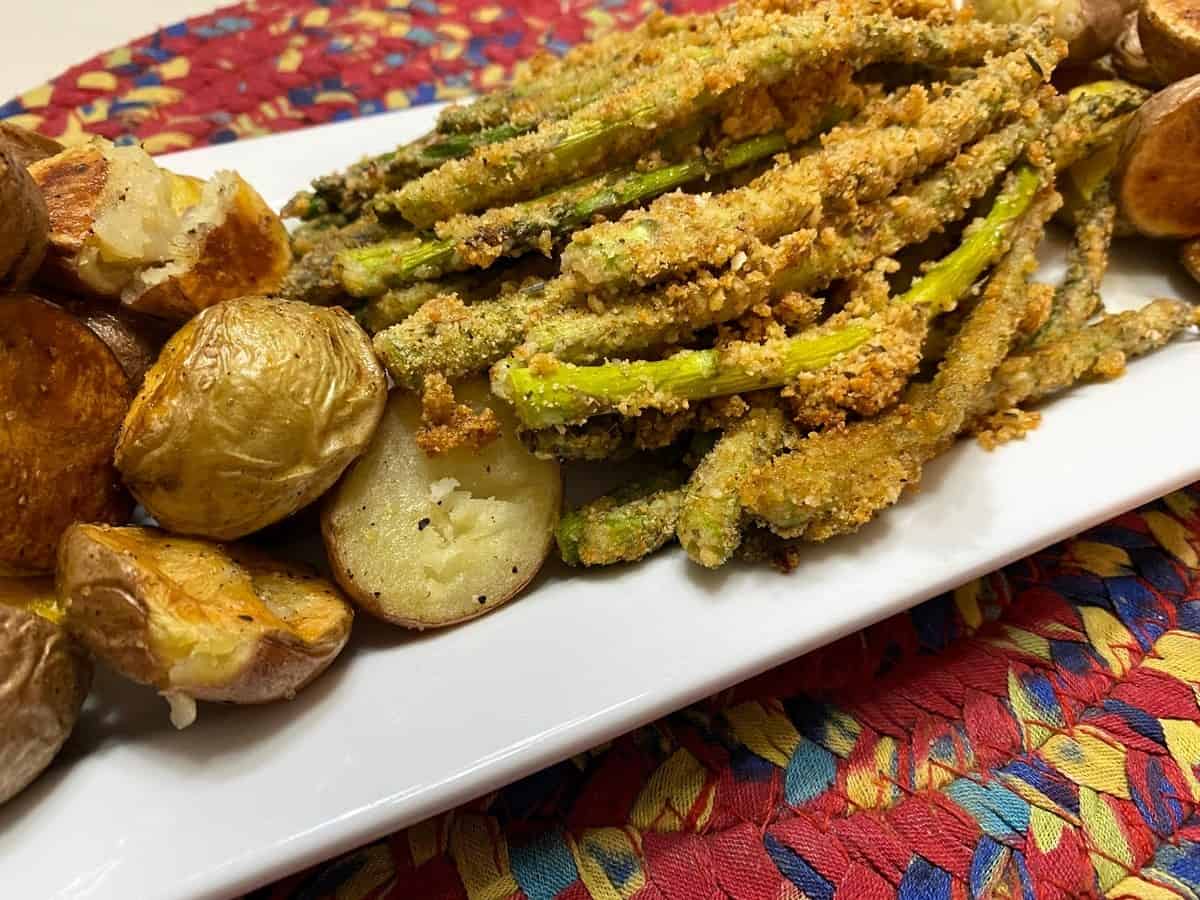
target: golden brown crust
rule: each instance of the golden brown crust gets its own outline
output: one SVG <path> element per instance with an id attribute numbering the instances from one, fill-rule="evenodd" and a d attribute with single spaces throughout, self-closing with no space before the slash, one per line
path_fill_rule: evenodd
<path id="1" fill-rule="evenodd" d="M 29 173 L 41 189 L 48 210 L 49 226 L 49 246 L 40 277 L 48 283 L 69 290 L 89 292 L 90 288 L 75 275 L 74 260 L 86 241 L 90 237 L 98 215 L 104 187 L 109 177 L 110 165 L 99 144 L 90 143 L 70 148 L 55 156 L 36 162 L 29 167 Z"/>
<path id="2" fill-rule="evenodd" d="M 1180 253 L 1181 261 L 1186 269 L 1196 281 L 1200 282 L 1200 239 L 1193 239 L 1182 244 Z"/>
<path id="3" fill-rule="evenodd" d="M 477 450 L 496 439 L 500 432 L 500 424 L 494 412 L 486 407 L 477 411 L 468 405 L 458 403 L 451 385 L 441 374 L 435 373 L 426 376 L 422 393 L 422 427 L 416 438 L 417 445 L 429 455 L 441 454 L 459 447 L 467 447 Z"/>
<path id="4" fill-rule="evenodd" d="M 1148 236 L 1185 238 L 1200 235 L 1200 155 L 1194 151 L 1200 144 L 1200 74 L 1174 84 L 1150 98 L 1136 113 L 1126 131 L 1115 173 L 1116 196 L 1122 213 L 1138 231 Z"/>
<path id="5" fill-rule="evenodd" d="M 79 298 L 55 298 L 57 302 L 78 318 L 106 344 L 119 361 L 135 391 L 140 387 L 146 372 L 154 363 L 163 345 L 171 333 L 171 326 L 161 320 L 130 311 L 103 301 Z"/>
<path id="6" fill-rule="evenodd" d="M 61 627 L 24 607 L 26 602 L 53 588 L 48 579 L 0 579 L 0 654 L 0 805 L 18 793 L 49 765 L 72 730 L 91 683 L 92 670 L 89 658 Z"/>
<path id="7" fill-rule="evenodd" d="M 116 432 L 132 397 L 128 379 L 112 352 L 82 323 L 57 306 L 30 295 L 0 297 L 0 408 L 5 412 L 0 421 L 0 573 L 47 572 L 53 568 L 55 547 L 63 530 L 74 521 L 120 522 L 128 516 L 131 507 L 111 461 Z"/>
<path id="8" fill-rule="evenodd" d="M 333 586 L 300 567 L 283 564 L 251 548 L 180 538 L 150 529 L 77 525 L 67 532 L 60 547 L 58 589 L 65 607 L 65 624 L 81 642 L 123 675 L 166 692 L 178 692 L 197 699 L 253 705 L 291 697 L 326 669 L 349 640 L 353 611 Z M 195 668 L 195 658 L 215 630 L 232 660 L 219 673 Z M 272 606 L 271 584 L 286 583 L 290 602 Z"/>

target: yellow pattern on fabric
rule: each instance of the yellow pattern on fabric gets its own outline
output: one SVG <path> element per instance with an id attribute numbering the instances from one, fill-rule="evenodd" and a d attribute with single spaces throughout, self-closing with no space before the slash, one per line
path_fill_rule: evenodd
<path id="1" fill-rule="evenodd" d="M 1200 802 L 1200 782 L 1194 769 L 1200 765 L 1200 723 L 1190 720 L 1160 719 L 1159 723 L 1165 737 L 1168 751 L 1182 772 L 1190 790 L 1193 801 Z"/>
<path id="2" fill-rule="evenodd" d="M 1098 607 L 1080 606 L 1077 610 L 1082 619 L 1088 640 L 1104 660 L 1114 676 L 1121 677 L 1127 673 L 1133 663 L 1132 648 L 1138 646 L 1133 636 L 1117 618 L 1107 611 Z"/>
<path id="3" fill-rule="evenodd" d="M 641 863 L 641 847 L 636 830 L 609 827 L 588 829 L 583 832 L 578 842 L 567 839 L 568 846 L 573 856 L 580 879 L 593 900 L 627 900 L 645 886 L 646 882 Z M 609 878 L 602 860 L 618 860 L 636 863 L 636 868 L 621 885 L 615 885 Z"/>
<path id="4" fill-rule="evenodd" d="M 116 89 L 118 85 L 117 77 L 111 72 L 94 70 L 80 74 L 76 80 L 77 87 L 85 90 L 112 91 Z"/>
<path id="5" fill-rule="evenodd" d="M 800 736 L 782 709 L 768 709 L 758 702 L 752 701 L 740 704 L 724 711 L 724 716 L 732 728 L 737 739 L 754 753 L 782 768 L 786 768 L 800 740 Z"/>
<path id="6" fill-rule="evenodd" d="M 419 867 L 434 858 L 440 852 L 438 836 L 437 819 L 427 819 L 407 829 L 409 848 L 415 866 Z"/>
<path id="7" fill-rule="evenodd" d="M 683 830 L 687 817 L 707 784 L 708 771 L 688 750 L 681 748 L 674 753 L 657 768 L 644 785 L 630 812 L 629 823 L 642 831 L 675 832 Z"/>
<path id="8" fill-rule="evenodd" d="M 402 90 L 396 89 L 387 92 L 385 96 L 385 103 L 388 109 L 399 109 L 406 108 L 410 105 L 410 101 L 406 92 Z"/>
<path id="9" fill-rule="evenodd" d="M 1187 632 L 1172 630 L 1161 635 L 1154 645 L 1152 653 L 1144 660 L 1144 665 L 1148 668 L 1163 672 L 1194 685 L 1200 681 L 1200 636 Z"/>
<path id="10" fill-rule="evenodd" d="M 1179 561 L 1185 565 L 1193 568 L 1200 564 L 1200 559 L 1189 540 L 1189 532 L 1178 520 L 1159 511 L 1150 510 L 1143 513 L 1143 518 L 1156 540 Z"/>
<path id="11" fill-rule="evenodd" d="M 110 101 L 106 98 L 99 98 L 93 102 L 77 108 L 78 115 L 80 120 L 83 124 L 92 124 L 106 120 L 109 116 L 111 106 Z"/>
<path id="12" fill-rule="evenodd" d="M 1129 574 L 1132 566 L 1132 562 L 1127 552 L 1122 548 L 1111 544 L 1080 540 L 1076 540 L 1069 545 L 1069 551 L 1073 560 L 1084 569 L 1100 577 L 1116 577 Z"/>
<path id="13" fill-rule="evenodd" d="M 936 740 L 930 740 L 927 745 L 928 753 L 917 761 L 914 767 L 914 790 L 939 790 L 957 778 L 961 770 L 973 768 L 975 762 L 972 748 L 955 739 L 953 733 L 947 732 L 944 736 L 949 739 L 952 745 L 952 751 L 945 757 L 935 752 Z"/>
<path id="14" fill-rule="evenodd" d="M 1024 629 L 1011 626 L 1003 626 L 1003 637 L 989 641 L 999 647 L 1009 646 L 1027 654 L 1049 662 L 1051 658 L 1049 642 L 1043 637 Z"/>
<path id="15" fill-rule="evenodd" d="M 303 55 L 296 47 L 287 47 L 280 55 L 276 63 L 276 68 L 279 72 L 286 73 L 292 73 L 298 70 L 303 61 Z"/>
<path id="16" fill-rule="evenodd" d="M 356 870 L 336 889 L 335 900 L 359 900 L 390 881 L 395 874 L 395 862 L 386 844 L 374 844 L 363 848 L 355 854 Z"/>
<path id="17" fill-rule="evenodd" d="M 1034 830 L 1034 820 L 1040 817 L 1047 817 L 1044 822 L 1039 822 L 1038 826 L 1042 838 L 1053 841 L 1052 846 L 1056 846 L 1064 826 L 1078 827 L 1080 823 L 1078 817 L 1073 815 L 1063 808 L 1051 798 L 1020 777 L 1004 773 L 998 773 L 998 780 L 1029 804 L 1031 808 L 1030 829 Z"/>
<path id="18" fill-rule="evenodd" d="M 194 145 L 194 136 L 183 132 L 160 132 L 143 140 L 142 145 L 146 152 L 153 155 L 178 150 L 186 149 Z"/>
<path id="19" fill-rule="evenodd" d="M 1191 519 L 1200 505 L 1185 491 L 1176 491 L 1163 498 L 1166 505 L 1174 514 L 1182 519 Z"/>
<path id="20" fill-rule="evenodd" d="M 328 24 L 330 16 L 330 9 L 322 7 L 308 11 L 301 19 L 301 23 L 304 28 L 321 28 Z"/>
<path id="21" fill-rule="evenodd" d="M 954 602 L 967 627 L 972 630 L 979 628 L 982 624 L 983 618 L 979 602 L 981 590 L 981 579 L 974 579 L 966 584 L 955 589 L 953 593 Z"/>
<path id="22" fill-rule="evenodd" d="M 850 802 L 861 809 L 881 809 L 889 807 L 898 799 L 896 780 L 898 760 L 898 745 L 896 739 L 883 735 L 877 741 L 873 749 L 873 767 L 852 764 L 849 768 L 846 779 L 846 795 Z"/>
<path id="23" fill-rule="evenodd" d="M 1027 750 L 1041 746 L 1053 733 L 1044 721 L 1041 710 L 1036 707 L 1020 682 L 1018 674 L 1010 668 L 1008 675 L 1008 688 L 1009 700 L 1021 729 L 1023 746 Z"/>
<path id="24" fill-rule="evenodd" d="M 1106 897 L 1114 899 L 1135 898 L 1139 900 L 1179 900 L 1190 897 L 1195 896 L 1191 891 L 1184 893 L 1160 884 L 1156 884 L 1136 875 L 1131 875 L 1119 881 L 1106 892 Z"/>
<path id="25" fill-rule="evenodd" d="M 190 59 L 185 56 L 178 56 L 155 67 L 155 69 L 163 80 L 173 80 L 187 77 L 190 73 Z"/>
<path id="26" fill-rule="evenodd" d="M 1067 826 L 1067 822 L 1061 817 L 1052 812 L 1037 805 L 1030 805 L 1029 831 L 1032 835 L 1037 848 L 1042 854 L 1056 849 Z M 1007 786 L 1013 787 L 1010 781 Z"/>
<path id="27" fill-rule="evenodd" d="M 120 98 L 120 102 L 136 102 L 154 105 L 164 105 L 176 103 L 184 97 L 184 92 L 176 88 L 163 86 L 144 86 L 131 89 Z"/>
<path id="28" fill-rule="evenodd" d="M 1106 891 L 1128 874 L 1133 862 L 1132 853 L 1125 840 L 1116 816 L 1100 794 L 1086 787 L 1081 787 L 1079 794 L 1080 814 L 1088 844 L 1097 849 L 1089 852 L 1101 889 Z"/>
<path id="29" fill-rule="evenodd" d="M 1068 734 L 1054 734 L 1046 741 L 1040 752 L 1052 769 L 1056 769 L 1077 784 L 1123 799 L 1130 799 L 1129 786 L 1125 771 L 1126 752 L 1123 748 L 1104 739 L 1096 729 L 1086 725 L 1081 725 Z"/>
<path id="30" fill-rule="evenodd" d="M 821 744 L 834 755 L 844 759 L 851 755 L 861 733 L 861 725 L 851 716 L 840 710 L 835 709 L 828 712 Z"/>
<path id="31" fill-rule="evenodd" d="M 112 50 L 103 57 L 103 64 L 107 70 L 128 65 L 133 61 L 132 52 L 130 46 L 123 46 Z"/>
<path id="32" fill-rule="evenodd" d="M 492 819 L 478 814 L 456 813 L 449 837 L 449 850 L 469 900 L 505 900 L 520 889 L 511 872 L 506 840 Z"/>
<path id="33" fill-rule="evenodd" d="M 42 108 L 48 105 L 52 96 L 53 90 L 53 86 L 47 83 L 34 88 L 21 95 L 20 100 L 23 107 L 27 110 Z"/>

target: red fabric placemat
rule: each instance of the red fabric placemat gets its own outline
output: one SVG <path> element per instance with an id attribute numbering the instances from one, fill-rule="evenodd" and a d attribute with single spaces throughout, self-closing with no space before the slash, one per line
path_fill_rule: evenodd
<path id="1" fill-rule="evenodd" d="M 1196 897 L 1200 885 L 1200 488 L 1193 486 L 712 698 L 462 807 L 256 892 L 258 898 L 515 898 L 577 900 L 587 897 L 643 900 L 942 897 Z M 267 0 L 232 7 L 173 26 L 88 61 L 1 107 L 0 116 L 68 140 L 91 132 L 160 152 L 291 129 L 441 99 L 499 83 L 515 60 L 542 47 L 554 52 L 606 29 L 632 24 L 651 8 L 645 3 L 522 1 L 517 9 L 489 2 Z"/>

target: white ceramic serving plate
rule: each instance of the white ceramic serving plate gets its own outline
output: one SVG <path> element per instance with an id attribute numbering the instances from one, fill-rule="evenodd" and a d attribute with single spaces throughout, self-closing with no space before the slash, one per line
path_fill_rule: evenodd
<path id="1" fill-rule="evenodd" d="M 1200 374 L 1200 345 L 1188 338 L 1142 361 L 1115 383 L 1082 388 L 1054 402 L 1041 428 L 1028 439 L 990 454 L 965 441 L 928 469 L 922 488 L 860 534 L 811 549 L 800 569 L 786 578 L 768 569 L 733 566 L 719 573 L 703 572 L 672 550 L 634 566 L 576 574 L 552 563 L 523 597 L 476 622 L 434 633 L 412 634 L 359 618 L 351 645 L 331 670 L 293 702 L 241 709 L 202 705 L 197 725 L 178 733 L 167 722 L 167 706 L 150 691 L 103 675 L 67 751 L 47 774 L 0 812 L 0 895 L 15 898 L 187 898 L 224 896 L 253 887 L 479 795 L 898 611 L 1147 500 L 1200 478 L 1200 418 L 1195 413 Z M 235 167 L 276 207 L 312 177 L 414 136 L 430 126 L 436 109 L 427 108 L 180 154 L 163 162 L 197 176 Z M 1130 307 L 1156 295 L 1200 295 L 1165 250 L 1129 243 L 1118 253 L 1104 291 L 1110 307 Z M 1061 243 L 1046 247 L 1047 276 L 1058 275 Z"/>

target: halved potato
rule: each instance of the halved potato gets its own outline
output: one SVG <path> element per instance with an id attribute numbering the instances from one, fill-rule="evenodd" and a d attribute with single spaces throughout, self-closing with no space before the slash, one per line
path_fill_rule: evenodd
<path id="1" fill-rule="evenodd" d="M 92 669 L 89 657 L 57 622 L 62 613 L 57 604 L 52 578 L 0 578 L 0 805 L 21 791 L 49 765 L 72 731 L 91 684 Z"/>
<path id="2" fill-rule="evenodd" d="M 234 172 L 221 172 L 207 182 L 163 170 L 140 147 L 117 147 L 99 138 L 33 164 L 29 171 L 44 193 L 50 217 L 50 252 L 41 274 L 48 283 L 72 291 L 120 301 L 134 310 L 180 321 L 215 303 L 250 293 L 269 292 L 279 287 L 292 255 L 283 224 L 253 189 Z"/>
<path id="3" fill-rule="evenodd" d="M 29 171 L 44 193 L 50 216 L 50 251 L 40 276 L 50 284 L 69 290 L 115 300 L 141 267 L 166 259 L 171 238 L 181 225 L 173 200 L 175 180 L 138 147 L 117 147 L 101 139 L 95 139 L 33 164 Z"/>
<path id="4" fill-rule="evenodd" d="M 169 341 L 150 370 L 125 419 L 115 451 L 116 464 L 132 492 L 164 528 L 177 532 L 231 541 L 283 519 L 323 494 L 368 444 L 383 411 L 387 381 L 365 333 L 344 309 L 249 296 L 208 308 L 184 325 Z"/>
<path id="5" fill-rule="evenodd" d="M 557 462 L 537 459 L 519 441 L 516 422 L 508 406 L 492 397 L 483 380 L 455 386 L 460 399 L 472 404 L 490 406 L 501 420 L 502 436 L 480 449 L 459 448 L 431 458 L 417 447 L 416 436 L 421 424 L 421 403 L 417 395 L 394 391 L 369 449 L 347 473 L 324 505 L 321 530 L 336 579 L 357 604 L 386 621 L 417 628 L 445 625 L 471 619 L 510 600 L 534 577 L 549 551 L 561 501 L 561 476 Z"/>
<path id="6" fill-rule="evenodd" d="M 1138 31 L 1141 45 L 1147 61 L 1164 84 L 1174 82 L 1200 73 L 1200 8 L 1194 0 L 1141 0 L 1138 22 Z"/>
<path id="7" fill-rule="evenodd" d="M 132 396 L 129 381 L 113 353 L 87 326 L 58 306 L 31 295 L 0 296 L 0 574 L 22 574 L 53 571 L 56 544 L 66 527 L 76 521 L 120 522 L 126 520 L 132 508 L 111 461 L 117 433 Z"/>
<path id="8" fill-rule="evenodd" d="M 279 288 L 292 260 L 290 244 L 282 222 L 248 183 L 234 172 L 221 172 L 204 185 L 200 199 L 184 216 L 163 263 L 141 269 L 122 295 L 122 302 L 129 308 L 161 317 L 182 320 L 207 307 L 232 298 L 250 294 L 270 293 Z"/>
<path id="9" fill-rule="evenodd" d="M 1166 85 L 1150 64 L 1143 50 L 1138 25 L 1139 15 L 1136 10 L 1126 14 L 1122 32 L 1114 43 L 1111 54 L 1113 66 L 1117 73 L 1123 79 L 1148 88 L 1157 89 Z"/>
<path id="10" fill-rule="evenodd" d="M 1150 237 L 1187 238 L 1200 235 L 1200 139 L 1200 74 L 1172 85 L 1150 98 L 1135 114 L 1125 134 L 1115 173 L 1116 195 L 1120 210 L 1138 231 Z"/>
<path id="11" fill-rule="evenodd" d="M 251 704 L 292 697 L 330 664 L 349 639 L 353 610 L 333 584 L 294 564 L 279 562 L 254 548 L 179 537 L 150 528 L 79 525 L 65 533 L 59 550 L 58 589 L 67 629 L 98 657 L 130 679 L 154 686 L 171 700 L 177 726 L 189 724 L 192 699 Z"/>
<path id="12" fill-rule="evenodd" d="M 1197 282 L 1200 282 L 1200 238 L 1182 243 L 1181 250 L 1181 260 L 1185 268 Z"/>
<path id="13" fill-rule="evenodd" d="M 0 290 L 20 290 L 27 286 L 41 266 L 47 250 L 49 224 L 47 207 L 40 190 L 28 172 L 11 150 L 0 144 L 0 220 Z"/>

